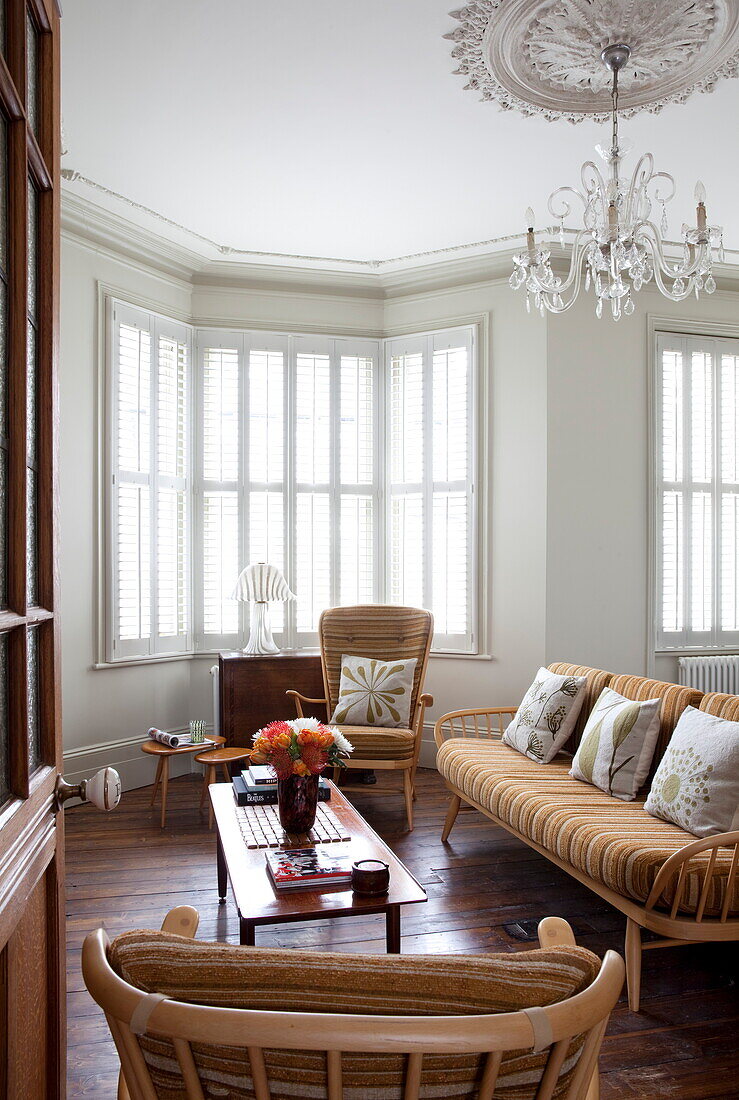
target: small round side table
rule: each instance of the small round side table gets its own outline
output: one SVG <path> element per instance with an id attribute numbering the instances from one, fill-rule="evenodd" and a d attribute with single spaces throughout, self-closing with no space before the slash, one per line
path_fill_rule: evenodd
<path id="1" fill-rule="evenodd" d="M 202 752 L 195 757 L 195 761 L 205 765 L 203 784 L 200 802 L 201 811 L 206 798 L 209 785 L 216 781 L 217 770 L 220 765 L 226 782 L 231 782 L 230 764 L 237 761 L 249 760 L 251 756 L 251 750 L 237 747 L 224 747 Z M 213 827 L 213 815 L 212 804 L 209 800 L 209 828 Z"/>
<path id="2" fill-rule="evenodd" d="M 160 785 L 162 790 L 161 819 L 160 827 L 164 829 L 166 814 L 166 810 L 169 776 L 169 759 L 174 756 L 203 751 L 208 748 L 208 742 L 217 747 L 225 744 L 225 738 L 215 735 L 210 735 L 205 743 L 192 744 L 188 743 L 174 748 L 151 739 L 144 742 L 141 746 L 141 751 L 157 758 L 157 768 L 154 787 L 150 805 L 154 805 Z"/>

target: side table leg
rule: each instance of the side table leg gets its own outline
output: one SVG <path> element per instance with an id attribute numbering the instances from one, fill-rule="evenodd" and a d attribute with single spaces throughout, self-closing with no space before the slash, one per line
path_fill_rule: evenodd
<path id="1" fill-rule="evenodd" d="M 388 953 L 400 953 L 401 949 L 401 928 L 400 905 L 389 906 L 386 912 L 386 948 Z"/>
<path id="2" fill-rule="evenodd" d="M 162 795 L 161 814 L 161 828 L 165 828 L 166 810 L 169 775 L 169 755 L 163 756 L 163 764 L 161 780 Z"/>
<path id="3" fill-rule="evenodd" d="M 227 891 L 227 868 L 219 831 L 217 830 L 217 879 L 219 900 L 219 904 L 225 904 Z"/>
<path id="4" fill-rule="evenodd" d="M 157 767 L 154 786 L 150 803 L 150 806 L 154 806 L 160 783 L 162 773 L 164 757 L 160 756 L 157 763 Z"/>
<path id="5" fill-rule="evenodd" d="M 240 918 L 240 945 L 255 946 L 255 927 L 254 923 L 241 917 Z"/>

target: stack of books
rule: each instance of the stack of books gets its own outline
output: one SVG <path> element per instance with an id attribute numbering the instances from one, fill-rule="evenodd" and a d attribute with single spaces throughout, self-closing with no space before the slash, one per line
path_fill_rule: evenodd
<path id="1" fill-rule="evenodd" d="M 347 851 L 315 847 L 309 848 L 266 852 L 266 864 L 270 877 L 276 890 L 307 888 L 322 889 L 328 886 L 337 886 L 350 884 L 352 875 L 352 859 Z"/>
<path id="2" fill-rule="evenodd" d="M 271 768 L 265 765 L 251 765 L 247 768 L 243 769 L 240 776 L 235 777 L 232 781 L 234 797 L 238 806 L 253 805 L 272 805 L 277 803 L 277 780 Z M 319 777 L 318 801 L 330 801 L 330 787 L 324 778 Z"/>

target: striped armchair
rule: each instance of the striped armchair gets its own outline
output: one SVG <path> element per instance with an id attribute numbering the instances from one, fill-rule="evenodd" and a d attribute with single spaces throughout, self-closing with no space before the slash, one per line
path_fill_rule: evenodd
<path id="1" fill-rule="evenodd" d="M 319 623 L 319 635 L 324 685 L 324 699 L 310 699 L 291 689 L 286 693 L 294 699 L 298 716 L 304 717 L 303 704 L 325 703 L 329 720 L 338 703 L 342 658 L 346 654 L 383 660 L 416 660 L 410 708 L 409 726 L 405 728 L 344 725 L 338 726 L 355 747 L 347 764 L 353 768 L 402 771 L 408 828 L 413 829 L 414 782 L 420 748 L 425 709 L 433 704 L 433 697 L 422 692 L 433 631 L 432 613 L 421 609 L 389 605 L 362 605 L 328 609 L 322 613 Z"/>

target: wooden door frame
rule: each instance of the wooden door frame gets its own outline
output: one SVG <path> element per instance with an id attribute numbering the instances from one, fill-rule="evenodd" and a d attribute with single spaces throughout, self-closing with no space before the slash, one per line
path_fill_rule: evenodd
<path id="1" fill-rule="evenodd" d="M 66 1051 L 63 820 L 56 807 L 55 788 L 62 761 L 60 710 L 58 532 L 58 408 L 57 387 L 60 245 L 60 69 L 59 8 L 55 0 L 6 0 L 6 55 L 0 57 L 0 109 L 5 117 L 8 137 L 7 206 L 7 460 L 7 607 L 0 611 L 0 631 L 7 639 L 9 798 L 0 810 L 0 941 L 5 1007 L 12 1006 L 24 977 L 13 964 L 20 946 L 13 937 L 38 886 L 46 876 L 44 896 L 47 952 L 43 965 L 47 1019 L 46 1075 L 48 1100 L 63 1096 Z M 0 1092 L 11 1097 L 24 1095 L 22 1072 L 10 1055 L 19 1041 L 13 1012 L 7 1011 L 6 1049 L 2 1050 Z M 30 469 L 35 472 L 35 594 L 29 602 L 27 582 L 27 501 Z M 35 133 L 27 120 L 26 19 L 34 26 L 37 64 Z M 35 334 L 35 442 L 29 459 L 27 432 L 27 335 L 32 326 Z M 28 205 L 32 187 L 36 205 L 36 306 L 28 310 Z M 29 704 L 28 648 L 31 629 L 35 640 L 37 678 L 33 708 Z M 34 745 L 29 727 L 29 713 L 35 713 L 38 733 Z"/>

